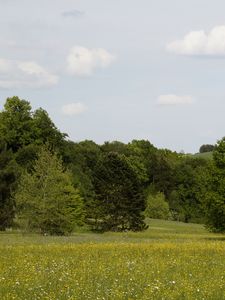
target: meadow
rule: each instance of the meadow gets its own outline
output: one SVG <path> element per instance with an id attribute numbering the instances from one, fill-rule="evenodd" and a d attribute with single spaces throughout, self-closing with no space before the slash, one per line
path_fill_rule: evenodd
<path id="1" fill-rule="evenodd" d="M 4 300 L 19 299 L 23 300 L 50 299 L 78 299 L 91 300 L 104 299 L 126 300 L 137 299 L 142 300 L 153 299 L 225 299 L 225 236 L 207 232 L 202 225 L 180 223 L 169 221 L 149 220 L 149 228 L 146 232 L 134 233 L 130 232 L 122 233 L 112 233 L 96 234 L 84 231 L 68 237 L 56 237 L 25 234 L 18 232 L 8 232 L 0 234 L 0 299 Z"/>
<path id="2" fill-rule="evenodd" d="M 194 157 L 206 159 L 211 159 L 212 161 L 213 157 L 213 152 L 205 152 L 203 153 L 197 153 L 193 155 Z"/>

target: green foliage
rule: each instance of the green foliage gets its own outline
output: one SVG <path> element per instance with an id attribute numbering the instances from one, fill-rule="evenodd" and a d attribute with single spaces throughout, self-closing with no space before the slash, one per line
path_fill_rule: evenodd
<path id="1" fill-rule="evenodd" d="M 128 151 L 127 146 L 127 145 L 121 142 L 117 141 L 112 141 L 114 142 L 106 142 L 101 146 L 101 150 L 104 152 L 108 153 L 111 152 L 115 152 L 117 153 L 126 155 Z"/>
<path id="2" fill-rule="evenodd" d="M 61 133 L 57 128 L 50 118 L 47 112 L 41 108 L 38 108 L 33 114 L 34 133 L 35 135 L 35 144 L 41 144 L 39 145 L 46 144 L 46 143 L 51 146 L 51 147 L 60 149 L 63 145 L 64 138 L 68 135 L 67 134 Z"/>
<path id="3" fill-rule="evenodd" d="M 5 229 L 13 224 L 13 220 L 15 211 L 15 208 L 14 203 L 11 197 L 11 193 L 14 189 L 15 188 L 16 180 L 18 176 L 18 167 L 13 157 L 12 152 L 6 149 L 6 144 L 2 141 L 0 141 L 0 230 L 5 230 Z"/>
<path id="4" fill-rule="evenodd" d="M 21 100 L 17 97 L 13 97 L 11 98 L 7 98 L 6 102 L 4 106 L 4 110 L 0 114 L 0 134 L 5 140 L 7 144 L 7 147 L 12 149 L 13 151 L 17 151 L 21 147 L 28 144 L 32 141 L 33 129 L 32 116 L 30 102 L 23 100 Z"/>
<path id="5" fill-rule="evenodd" d="M 165 195 L 162 193 L 161 193 L 154 194 L 149 194 L 147 200 L 147 206 L 145 212 L 145 216 L 150 218 L 159 219 L 165 219 L 165 220 L 169 218 L 170 214 L 168 202 L 165 199 Z"/>
<path id="6" fill-rule="evenodd" d="M 96 198 L 94 210 L 97 208 L 98 212 L 98 217 L 102 221 L 101 226 L 103 230 L 121 231 L 128 230 L 132 230 L 136 231 L 145 229 L 143 213 L 146 204 L 145 199 L 136 175 L 127 163 L 124 157 L 116 153 L 112 152 L 104 155 L 96 166 L 94 176 L 94 183 Z"/>
<path id="7" fill-rule="evenodd" d="M 35 160 L 37 159 L 41 146 L 39 145 L 34 144 L 30 144 L 28 145 L 23 147 L 18 149 L 18 150 L 15 154 L 15 159 L 19 166 L 24 169 L 29 171 L 33 169 L 33 165 Z"/>
<path id="8" fill-rule="evenodd" d="M 0 113 L 0 134 L 1 138 L 0 155 L 0 228 L 4 229 L 12 225 L 15 212 L 15 204 L 10 196 L 19 182 L 18 191 L 25 193 L 25 182 L 30 188 L 30 193 L 36 197 L 25 196 L 33 200 L 32 205 L 46 202 L 40 194 L 40 186 L 38 186 L 38 176 L 35 177 L 37 165 L 36 159 L 40 160 L 39 151 L 45 145 L 60 154 L 64 165 L 71 173 L 64 172 L 61 163 L 61 171 L 56 171 L 58 179 L 53 180 L 53 170 L 51 174 L 49 167 L 55 164 L 51 164 L 46 168 L 53 183 L 49 190 L 48 198 L 50 207 L 54 207 L 54 195 L 63 190 L 63 185 L 67 187 L 64 191 L 61 204 L 80 198 L 76 191 L 68 187 L 77 186 L 83 200 L 86 219 L 86 223 L 95 220 L 95 226 L 104 228 L 104 230 L 124 230 L 128 229 L 137 230 L 144 228 L 143 213 L 145 208 L 144 193 L 148 195 L 151 186 L 151 194 L 163 193 L 169 204 L 170 211 L 176 220 L 188 222 L 201 222 L 206 216 L 208 227 L 214 230 L 225 231 L 225 205 L 224 201 L 225 197 L 225 137 L 215 145 L 202 145 L 199 153 L 193 156 L 183 155 L 164 149 L 157 149 L 147 140 L 134 140 L 126 145 L 118 141 L 106 142 L 101 146 L 89 140 L 77 143 L 65 140 L 66 134 L 60 132 L 50 118 L 47 112 L 41 108 L 33 111 L 29 102 L 15 97 L 7 98 L 4 108 Z M 46 212 L 44 221 L 44 213 L 36 214 L 37 218 L 29 217 L 29 227 L 42 230 L 42 224 L 49 222 L 56 217 L 57 210 L 53 209 Z M 25 216 L 25 210 L 19 204 L 20 216 Z M 20 173 L 24 172 L 21 181 L 18 181 Z M 36 185 L 32 193 L 32 184 Z M 213 153 L 204 151 L 210 151 L 214 148 Z M 66 232 L 71 230 L 73 224 Z M 66 192 L 67 188 L 71 192 Z M 208 158 L 204 160 L 199 158 Z"/>
<path id="9" fill-rule="evenodd" d="M 145 185 L 149 180 L 147 169 L 144 164 L 141 158 L 137 156 L 133 155 L 129 155 L 131 156 L 126 157 L 126 160 L 129 166 L 135 173 L 140 183 L 141 184 Z"/>
<path id="10" fill-rule="evenodd" d="M 155 154 L 155 156 L 152 165 L 152 181 L 155 186 L 157 190 L 163 192 L 165 195 L 168 199 L 170 194 L 173 189 L 174 189 L 176 177 L 175 179 L 175 172 L 178 164 L 181 159 L 177 154 L 168 150 L 158 150 Z"/>
<path id="11" fill-rule="evenodd" d="M 225 169 L 225 137 L 219 141 L 218 142 L 215 147 L 213 153 L 213 160 L 216 167 L 222 170 L 224 167 Z"/>
<path id="12" fill-rule="evenodd" d="M 220 232 L 225 232 L 225 138 L 221 139 L 223 140 L 218 141 L 213 152 L 213 163 L 209 171 L 204 178 L 204 182 L 206 187 L 204 195 L 204 199 L 202 199 L 202 203 L 204 207 L 206 216 L 206 221 L 208 228 L 213 231 Z"/>
<path id="13" fill-rule="evenodd" d="M 201 191 L 201 175 L 205 172 L 208 167 L 208 162 L 204 159 L 188 157 L 184 157 L 177 166 L 175 170 L 174 177 L 175 182 L 174 184 L 174 188 L 169 196 L 169 202 L 171 211 L 174 218 L 176 220 L 187 222 L 194 221 L 202 221 L 203 214 L 200 197 Z"/>
<path id="14" fill-rule="evenodd" d="M 213 151 L 215 146 L 213 145 L 207 144 L 205 144 L 201 146 L 199 150 L 199 154 L 200 153 L 212 152 Z"/>
<path id="15" fill-rule="evenodd" d="M 22 100 L 17 97 L 7 98 L 7 99 L 2 112 L 0 112 L 0 135 L 5 139 L 8 148 L 13 150 L 13 152 L 16 152 L 23 147 L 31 144 L 35 144 L 42 145 L 48 143 L 51 147 L 60 149 L 59 148 L 63 146 L 64 139 L 66 135 L 61 133 L 56 127 L 49 117 L 46 111 L 42 109 L 38 109 L 33 113 L 31 110 L 31 106 L 28 101 Z"/>
<path id="16" fill-rule="evenodd" d="M 200 158 L 208 160 L 212 160 L 213 158 L 213 152 L 206 152 L 202 153 L 197 153 L 193 155 L 190 155 L 196 158 Z"/>
<path id="17" fill-rule="evenodd" d="M 18 211 L 18 218 L 31 230 L 38 230 L 44 233 L 63 235 L 72 232 L 75 226 L 83 224 L 84 213 L 82 200 L 77 190 L 73 186 L 71 182 L 71 178 L 69 173 L 63 169 L 62 162 L 57 158 L 56 154 L 53 154 L 44 147 L 39 154 L 37 160 L 34 165 L 33 172 L 31 173 L 26 172 L 22 175 L 19 186 L 14 196 Z"/>
<path id="18" fill-rule="evenodd" d="M 139 181 L 143 186 L 143 187 L 146 186 L 149 181 L 149 158 L 153 149 L 154 149 L 153 145 L 148 141 L 140 140 L 142 141 L 133 140 L 132 142 L 127 145 L 117 141 L 111 142 L 106 142 L 101 148 L 103 151 L 108 153 L 112 152 L 120 154 L 124 156 L 131 169 L 135 172 Z"/>
<path id="19" fill-rule="evenodd" d="M 92 141 L 87 140 L 79 143 L 69 142 L 68 141 L 64 149 L 63 159 L 69 170 L 71 171 L 73 183 L 78 187 L 84 200 L 86 215 L 87 219 L 96 218 L 96 213 L 97 209 L 93 210 L 94 203 L 95 199 L 95 194 L 93 182 L 94 174 L 94 170 L 97 163 L 101 156 L 101 151 L 100 147 Z"/>
<path id="20" fill-rule="evenodd" d="M 133 170 L 136 171 L 138 178 L 142 180 L 142 184 L 146 187 L 153 181 L 154 173 L 154 168 L 153 166 L 155 165 L 157 149 L 148 141 L 146 140 L 134 140 L 130 143 L 128 143 L 127 147 L 128 151 L 127 155 L 128 159 L 134 162 L 132 166 Z"/>

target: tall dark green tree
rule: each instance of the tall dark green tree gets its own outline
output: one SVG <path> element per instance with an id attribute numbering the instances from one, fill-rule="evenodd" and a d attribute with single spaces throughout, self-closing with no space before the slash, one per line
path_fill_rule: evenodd
<path id="1" fill-rule="evenodd" d="M 15 158 L 16 161 L 21 168 L 29 171 L 33 169 L 34 162 L 37 158 L 39 153 L 42 146 L 40 145 L 34 144 L 30 144 L 28 145 L 18 149 L 18 151 L 14 154 Z"/>
<path id="2" fill-rule="evenodd" d="M 18 167 L 14 159 L 11 151 L 7 149 L 5 141 L 0 141 L 0 230 L 4 230 L 13 224 L 13 221 L 15 210 L 14 200 L 13 202 L 11 195 L 15 188 L 16 182 L 18 175 Z"/>
<path id="3" fill-rule="evenodd" d="M 175 153 L 168 150 L 158 150 L 155 154 L 154 160 L 153 160 L 151 172 L 152 172 L 152 182 L 156 189 L 159 191 L 164 193 L 167 199 L 168 199 L 171 192 L 174 188 L 175 182 L 175 171 L 179 161 L 179 156 Z"/>
<path id="4" fill-rule="evenodd" d="M 198 158 L 187 157 L 183 157 L 179 162 L 176 167 L 173 177 L 174 177 L 174 186 L 172 191 L 169 196 L 169 202 L 171 211 L 175 219 L 182 221 L 189 222 L 202 222 L 204 216 L 201 203 L 201 199 L 200 195 L 202 191 L 201 188 L 201 181 L 200 183 L 201 175 L 205 173 L 208 166 L 208 161 L 204 159 Z"/>
<path id="5" fill-rule="evenodd" d="M 205 184 L 207 188 L 204 195 L 203 204 L 205 209 L 207 221 L 207 225 L 211 230 L 219 232 L 225 232 L 225 137 L 217 143 L 213 152 L 213 164 L 209 173 L 204 175 Z"/>
<path id="6" fill-rule="evenodd" d="M 125 158 L 116 153 L 112 152 L 104 155 L 103 156 L 96 166 L 94 174 L 94 184 L 96 196 L 95 207 L 92 209 L 100 209 L 99 214 L 99 218 L 102 222 L 102 226 L 103 230 L 121 231 L 126 230 L 135 230 L 133 231 L 143 230 L 145 226 L 143 213 L 146 207 L 146 202 L 137 177 L 134 171 L 130 167 Z"/>

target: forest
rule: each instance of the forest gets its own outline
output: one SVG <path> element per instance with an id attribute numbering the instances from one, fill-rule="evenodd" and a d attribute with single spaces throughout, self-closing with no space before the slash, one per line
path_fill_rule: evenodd
<path id="1" fill-rule="evenodd" d="M 66 133 L 60 132 L 45 110 L 40 108 L 33 111 L 29 102 L 16 97 L 7 98 L 0 115 L 0 230 L 13 228 L 53 235 L 66 235 L 72 233 L 77 228 L 84 227 L 97 232 L 112 231 L 141 231 L 147 228 L 145 218 L 152 218 L 205 224 L 209 230 L 217 232 L 225 232 L 225 138 L 220 139 L 216 145 L 202 145 L 200 149 L 202 153 L 211 151 L 209 156 L 187 154 L 174 152 L 167 149 L 159 149 L 147 140 L 134 140 L 128 143 L 123 143 L 119 141 L 105 142 L 101 146 L 90 140 L 78 142 L 71 141 Z"/>

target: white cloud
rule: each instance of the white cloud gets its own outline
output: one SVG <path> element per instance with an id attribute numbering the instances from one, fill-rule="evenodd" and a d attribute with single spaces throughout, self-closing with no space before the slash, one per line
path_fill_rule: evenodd
<path id="1" fill-rule="evenodd" d="M 180 96 L 172 94 L 167 94 L 169 95 L 160 95 L 157 100 L 157 103 L 160 105 L 186 105 L 194 103 L 194 98 L 191 96 Z"/>
<path id="2" fill-rule="evenodd" d="M 26 87 L 33 88 L 46 87 L 54 85 L 58 83 L 58 76 L 52 74 L 44 68 L 35 62 L 31 61 L 23 61 L 9 60 L 0 58 L 0 88 L 17 88 Z"/>
<path id="3" fill-rule="evenodd" d="M 208 34 L 204 30 L 196 31 L 192 31 L 185 36 L 180 40 L 176 40 L 172 42 L 167 45 L 167 50 L 176 54 L 187 55 L 191 55 L 214 56 L 225 56 L 225 26 L 217 26 L 212 29 Z"/>
<path id="4" fill-rule="evenodd" d="M 83 104 L 79 102 L 77 103 L 73 103 L 67 104 L 62 107 L 62 112 L 65 116 L 66 115 L 70 116 L 77 115 L 81 114 L 87 110 L 87 107 Z"/>
<path id="5" fill-rule="evenodd" d="M 70 74 L 80 76 L 88 76 L 92 75 L 95 70 L 95 69 L 102 68 L 106 68 L 110 66 L 115 60 L 115 56 L 110 53 L 106 50 L 102 48 L 90 49 L 83 47 L 79 46 L 75 46 L 71 49 L 70 53 L 67 58 L 67 70 Z"/>

